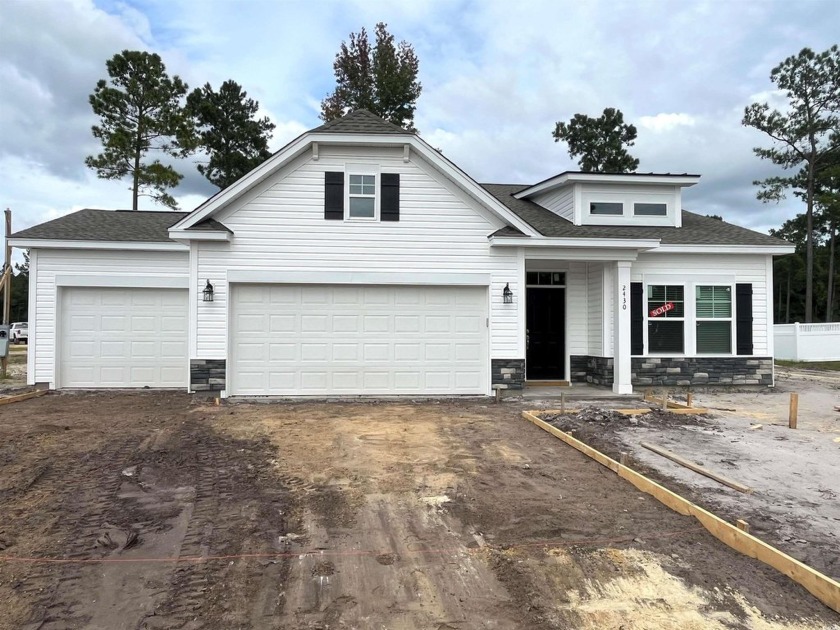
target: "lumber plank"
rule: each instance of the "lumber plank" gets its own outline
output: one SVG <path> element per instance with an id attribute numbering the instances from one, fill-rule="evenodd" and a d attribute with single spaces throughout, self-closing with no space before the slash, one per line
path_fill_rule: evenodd
<path id="1" fill-rule="evenodd" d="M 542 420 L 536 414 L 540 411 L 522 411 L 522 417 L 613 471 L 642 491 L 652 496 L 671 509 L 681 514 L 693 517 L 701 523 L 706 530 L 726 545 L 775 569 L 799 584 L 832 610 L 840 613 L 840 583 L 821 573 L 702 508 L 630 468 L 625 466 Z"/>
<path id="2" fill-rule="evenodd" d="M 10 404 L 21 401 L 37 397 L 44 395 L 49 392 L 46 390 L 37 390 L 11 396 L 0 397 L 0 405 Z"/>
<path id="3" fill-rule="evenodd" d="M 717 482 L 744 493 L 749 494 L 753 492 L 752 488 L 721 475 L 682 457 L 672 451 L 648 442 L 640 442 L 641 446 L 670 460 L 693 471 L 712 479 Z"/>

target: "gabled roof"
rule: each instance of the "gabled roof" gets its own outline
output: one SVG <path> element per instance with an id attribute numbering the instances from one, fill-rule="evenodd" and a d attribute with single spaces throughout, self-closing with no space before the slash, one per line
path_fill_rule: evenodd
<path id="1" fill-rule="evenodd" d="M 381 119 L 366 110 L 357 110 L 339 119 L 332 121 L 303 134 L 292 141 L 246 175 L 208 199 L 172 227 L 173 233 L 185 229 L 191 229 L 202 221 L 208 219 L 270 177 L 291 161 L 317 145 L 335 144 L 342 145 L 364 144 L 374 146 L 402 146 L 414 152 L 479 203 L 484 208 L 504 222 L 512 225 L 527 236 L 536 234 L 529 225 L 507 209 L 459 167 L 417 135 Z"/>
<path id="2" fill-rule="evenodd" d="M 367 134 L 409 134 L 416 135 L 390 122 L 384 120 L 367 110 L 358 109 L 338 119 L 333 120 L 313 129 L 308 133 L 335 133 L 342 134 L 346 133 Z"/>
<path id="3" fill-rule="evenodd" d="M 711 245 L 790 246 L 786 241 L 745 228 L 690 212 L 682 209 L 682 227 L 662 226 L 633 226 L 575 225 L 566 219 L 527 199 L 517 199 L 514 195 L 528 187 L 524 185 L 481 184 L 486 189 L 516 214 L 544 236 L 554 238 L 659 239 L 662 245 Z"/>
<path id="4" fill-rule="evenodd" d="M 83 209 L 70 214 L 14 233 L 10 238 L 21 239 L 65 240 L 76 241 L 152 242 L 172 243 L 167 230 L 190 213 L 185 212 L 165 211 L 147 211 Z M 216 220 L 210 219 L 192 228 L 198 230 L 230 230 Z"/>

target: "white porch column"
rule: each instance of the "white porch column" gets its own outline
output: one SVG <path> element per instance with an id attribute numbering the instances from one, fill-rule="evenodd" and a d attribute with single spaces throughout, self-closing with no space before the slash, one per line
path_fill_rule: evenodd
<path id="1" fill-rule="evenodd" d="M 614 334 L 613 344 L 614 354 L 614 376 L 613 391 L 618 394 L 630 394 L 633 390 L 631 382 L 631 318 L 630 301 L 631 261 L 617 261 L 615 265 Z"/>

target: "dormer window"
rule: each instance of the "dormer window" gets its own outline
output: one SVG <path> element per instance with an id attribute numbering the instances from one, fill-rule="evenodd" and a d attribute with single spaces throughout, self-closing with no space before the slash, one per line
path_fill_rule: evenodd
<path id="1" fill-rule="evenodd" d="M 617 202 L 590 202 L 590 214 L 595 215 L 604 215 L 621 216 L 623 213 L 623 203 Z"/>
<path id="2" fill-rule="evenodd" d="M 667 204 L 663 203 L 634 203 L 634 216 L 659 216 L 663 217 L 667 216 Z"/>
<path id="3" fill-rule="evenodd" d="M 376 213 L 376 175 L 353 174 L 349 174 L 348 201 L 348 217 L 356 219 L 375 219 Z"/>

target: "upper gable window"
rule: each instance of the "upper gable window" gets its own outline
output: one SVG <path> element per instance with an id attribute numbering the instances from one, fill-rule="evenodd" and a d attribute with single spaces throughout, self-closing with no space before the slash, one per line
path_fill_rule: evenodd
<path id="1" fill-rule="evenodd" d="M 374 219 L 376 215 L 376 175 L 349 174 L 348 199 L 348 218 Z"/>
<path id="2" fill-rule="evenodd" d="M 667 216 L 667 204 L 663 203 L 634 203 L 634 216 L 660 216 L 662 217 Z"/>
<path id="3" fill-rule="evenodd" d="M 590 202 L 590 214 L 595 215 L 614 215 L 621 216 L 623 213 L 623 203 L 619 202 Z"/>

